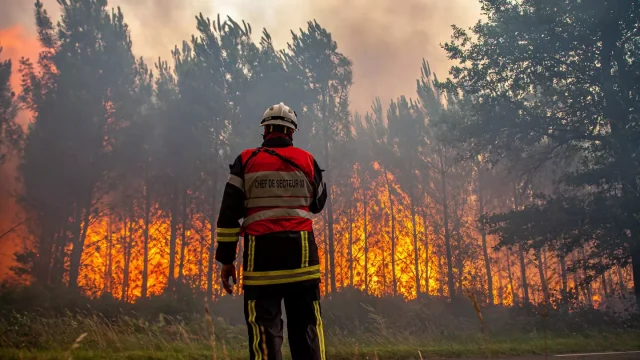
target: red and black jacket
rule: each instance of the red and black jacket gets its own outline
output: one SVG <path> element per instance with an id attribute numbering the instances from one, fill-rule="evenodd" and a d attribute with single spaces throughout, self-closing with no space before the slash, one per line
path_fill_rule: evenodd
<path id="1" fill-rule="evenodd" d="M 243 286 L 276 284 L 309 280 L 318 280 L 320 276 L 318 252 L 314 237 L 311 216 L 323 210 L 328 195 L 320 168 L 312 155 L 304 150 L 293 146 L 290 139 L 283 137 L 271 137 L 264 141 L 260 148 L 244 150 L 230 166 L 230 174 L 225 188 L 217 224 L 217 243 L 216 260 L 223 264 L 231 264 L 235 259 L 238 239 L 241 234 L 244 238 L 243 265 Z"/>

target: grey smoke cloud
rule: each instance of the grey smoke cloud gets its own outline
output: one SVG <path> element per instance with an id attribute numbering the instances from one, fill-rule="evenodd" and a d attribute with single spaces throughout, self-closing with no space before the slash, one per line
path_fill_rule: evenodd
<path id="1" fill-rule="evenodd" d="M 374 97 L 379 95 L 384 102 L 402 95 L 415 97 L 415 81 L 419 76 L 422 57 L 431 62 L 432 69 L 441 77 L 446 77 L 450 64 L 439 44 L 449 40 L 452 24 L 469 27 L 480 17 L 480 6 L 478 0 L 325 0 L 321 1 L 275 0 L 110 0 L 109 6 L 121 6 L 130 25 L 136 53 L 153 62 L 160 56 L 168 58 L 173 47 L 188 39 L 195 31 L 195 15 L 201 12 L 214 19 L 219 12 L 223 18 L 228 14 L 238 21 L 244 19 L 252 25 L 254 38 L 259 39 L 263 26 L 271 33 L 277 46 L 283 49 L 290 38 L 290 29 L 297 31 L 306 27 L 306 22 L 315 19 L 332 33 L 341 51 L 354 61 L 354 84 L 351 94 L 353 110 L 367 111 Z M 0 8 L 7 9 L 0 16 L 0 28 L 22 23 L 33 31 L 33 0 L 0 0 Z M 51 14 L 57 16 L 57 0 L 42 0 Z"/>
<path id="2" fill-rule="evenodd" d="M 479 18 L 479 7 L 475 0 L 451 0 L 447 1 L 429 0 L 379 0 L 374 2 L 363 0 L 350 0 L 343 3 L 339 1 L 318 2 L 313 12 L 318 21 L 332 31 L 339 46 L 354 62 L 354 84 L 352 94 L 352 104 L 355 109 L 367 111 L 374 97 L 379 95 L 384 105 L 391 99 L 402 95 L 416 97 L 416 80 L 419 76 L 422 58 L 430 62 L 432 68 L 442 77 L 446 75 L 450 64 L 439 44 L 448 40 L 451 33 L 450 24 L 455 24 L 467 27 Z"/>
<path id="3" fill-rule="evenodd" d="M 6 28 L 26 20 L 28 19 L 32 12 L 32 7 L 34 2 L 26 0 L 0 0 L 0 9 L 3 9 L 0 12 L 0 29 Z"/>

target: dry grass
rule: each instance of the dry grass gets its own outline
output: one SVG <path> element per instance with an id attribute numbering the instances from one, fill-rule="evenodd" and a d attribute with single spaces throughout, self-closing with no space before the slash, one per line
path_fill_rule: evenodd
<path id="1" fill-rule="evenodd" d="M 358 355 L 360 359 L 394 360 L 405 359 L 452 358 L 481 358 L 486 356 L 487 352 L 480 347 L 481 343 L 475 341 L 466 343 L 449 343 L 445 342 L 427 343 L 418 346 L 397 344 L 358 346 Z M 549 348 L 552 353 L 570 353 L 586 351 L 615 351 L 636 350 L 640 349 L 640 333 L 627 334 L 607 335 L 599 340 L 595 334 L 591 337 L 582 337 L 578 336 L 549 339 Z M 95 351 L 84 346 L 74 353 L 74 360 L 91 359 L 128 359 L 132 360 L 169 359 L 211 359 L 212 353 L 209 348 L 199 349 L 185 347 L 178 349 L 159 351 L 148 350 L 142 351 L 133 349 L 122 351 Z M 544 345 L 542 339 L 526 339 L 502 340 L 493 342 L 487 350 L 490 355 L 497 357 L 523 355 L 542 355 L 544 351 Z M 10 360 L 16 359 L 51 360 L 64 358 L 64 352 L 43 350 L 37 351 L 10 349 L 0 349 L 0 358 Z M 327 358 L 334 360 L 347 360 L 354 359 L 355 347 L 347 348 L 328 343 Z M 243 350 L 229 355 L 228 360 L 243 360 L 247 358 L 247 352 Z M 284 359 L 291 359 L 285 347 Z"/>
<path id="2" fill-rule="evenodd" d="M 530 309 L 505 309 L 482 307 L 473 293 L 467 293 L 470 302 L 464 301 L 446 311 L 448 305 L 435 301 L 409 304 L 392 299 L 344 299 L 327 305 L 325 335 L 327 347 L 327 357 L 333 360 L 384 359 L 423 359 L 437 357 L 474 357 L 489 358 L 498 356 L 560 353 L 590 351 L 640 350 L 640 333 L 632 317 L 611 323 L 613 327 L 602 321 L 604 315 L 590 310 L 583 318 L 572 314 L 565 318 L 551 306 L 538 308 L 537 312 Z M 224 360 L 247 359 L 247 332 L 245 324 L 232 326 L 221 318 L 226 314 L 236 314 L 219 302 L 211 308 L 205 302 L 203 314 L 187 317 L 158 315 L 146 316 L 128 313 L 105 315 L 95 313 L 69 312 L 48 317 L 33 314 L 5 313 L 0 319 L 0 359 L 70 359 L 73 351 L 73 359 L 219 359 Z M 286 336 L 282 352 L 288 359 L 288 346 Z M 204 306 L 201 301 L 195 308 Z"/>
<path id="3" fill-rule="evenodd" d="M 87 336 L 87 334 L 86 332 L 82 334 L 76 339 L 67 352 L 66 357 L 68 360 L 72 360 L 72 358 L 71 354 L 74 349 L 78 348 L 83 338 Z"/>
<path id="4" fill-rule="evenodd" d="M 210 342 L 213 355 L 213 360 L 217 360 L 217 354 L 215 342 L 215 332 L 212 318 L 210 313 L 207 299 L 206 298 L 204 302 L 205 310 L 205 316 L 206 324 L 209 335 L 209 342 Z"/>
<path id="5" fill-rule="evenodd" d="M 74 360 L 83 359 L 202 359 L 221 358 L 225 360 L 246 359 L 246 329 L 242 326 L 230 327 L 209 316 L 199 326 L 161 317 L 154 323 L 149 324 L 138 319 L 121 320 L 114 322 L 95 316 L 48 320 L 26 319 L 23 328 L 2 328 L 0 332 L 0 359 L 69 359 L 72 350 Z M 619 351 L 640 349 L 640 331 L 627 331 L 606 333 L 564 334 L 546 338 L 534 333 L 506 338 L 495 338 L 488 344 L 483 335 L 455 337 L 427 337 L 422 334 L 406 334 L 372 337 L 357 333 L 347 334 L 328 328 L 326 333 L 327 357 L 335 360 L 360 359 L 421 359 L 437 357 L 493 357 L 498 356 L 558 353 L 585 351 Z M 288 359 L 288 349 L 285 342 L 283 352 Z M 211 337 L 212 333 L 216 339 L 213 347 Z M 71 349 L 62 345 L 72 343 Z"/>

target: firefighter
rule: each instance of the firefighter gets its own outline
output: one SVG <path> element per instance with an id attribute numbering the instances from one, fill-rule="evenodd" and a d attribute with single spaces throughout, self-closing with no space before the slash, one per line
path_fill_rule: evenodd
<path id="1" fill-rule="evenodd" d="M 318 251 L 312 227 L 312 214 L 317 214 L 323 210 L 327 196 L 322 170 L 312 155 L 306 151 L 293 146 L 293 134 L 298 128 L 296 112 L 282 103 L 268 107 L 260 124 L 264 129 L 262 147 L 243 150 L 230 167 L 230 174 L 225 187 L 217 225 L 217 243 L 216 260 L 222 264 L 221 276 L 224 290 L 230 295 L 236 282 L 236 270 L 234 264 L 240 234 L 244 238 L 243 267 L 244 313 L 249 335 L 250 360 L 280 360 L 283 339 L 282 300 L 286 311 L 288 337 L 293 360 L 325 360 L 324 337 L 320 303 L 320 275 Z"/>

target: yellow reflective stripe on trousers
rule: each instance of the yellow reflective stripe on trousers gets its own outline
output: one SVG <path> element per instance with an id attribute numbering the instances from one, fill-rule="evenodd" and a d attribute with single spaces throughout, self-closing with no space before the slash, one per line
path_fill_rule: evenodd
<path id="1" fill-rule="evenodd" d="M 262 353 L 259 347 L 259 341 L 261 336 L 258 327 L 257 323 L 255 321 L 256 315 L 255 304 L 255 300 L 248 300 L 248 321 L 252 329 L 253 337 L 253 341 L 252 345 L 256 360 L 262 360 Z"/>
<path id="2" fill-rule="evenodd" d="M 319 344 L 320 358 L 324 360 L 326 359 L 325 349 L 324 336 L 323 325 L 320 308 L 319 301 L 314 301 L 314 306 L 316 318 L 316 330 Z"/>
<path id="3" fill-rule="evenodd" d="M 311 213 L 307 211 L 299 209 L 279 208 L 275 209 L 272 209 L 261 211 L 249 216 L 244 219 L 242 225 L 245 226 L 254 222 L 258 221 L 272 218 L 287 217 L 301 217 L 311 219 Z"/>
<path id="4" fill-rule="evenodd" d="M 307 267 L 309 262 L 309 253 L 308 238 L 308 234 L 306 231 L 302 231 L 301 234 L 302 257 L 302 261 L 301 266 L 303 268 Z"/>
<path id="5" fill-rule="evenodd" d="M 248 261 L 247 265 L 247 269 L 243 276 L 243 279 L 246 279 L 246 275 L 252 271 L 253 271 L 254 266 L 255 250 L 255 236 L 249 235 L 249 244 L 247 260 Z"/>
<path id="6" fill-rule="evenodd" d="M 245 285 L 264 285 L 279 284 L 313 279 L 320 278 L 320 269 L 319 265 L 314 265 L 314 266 L 302 268 L 286 270 L 255 272 L 244 272 L 243 281 Z"/>

